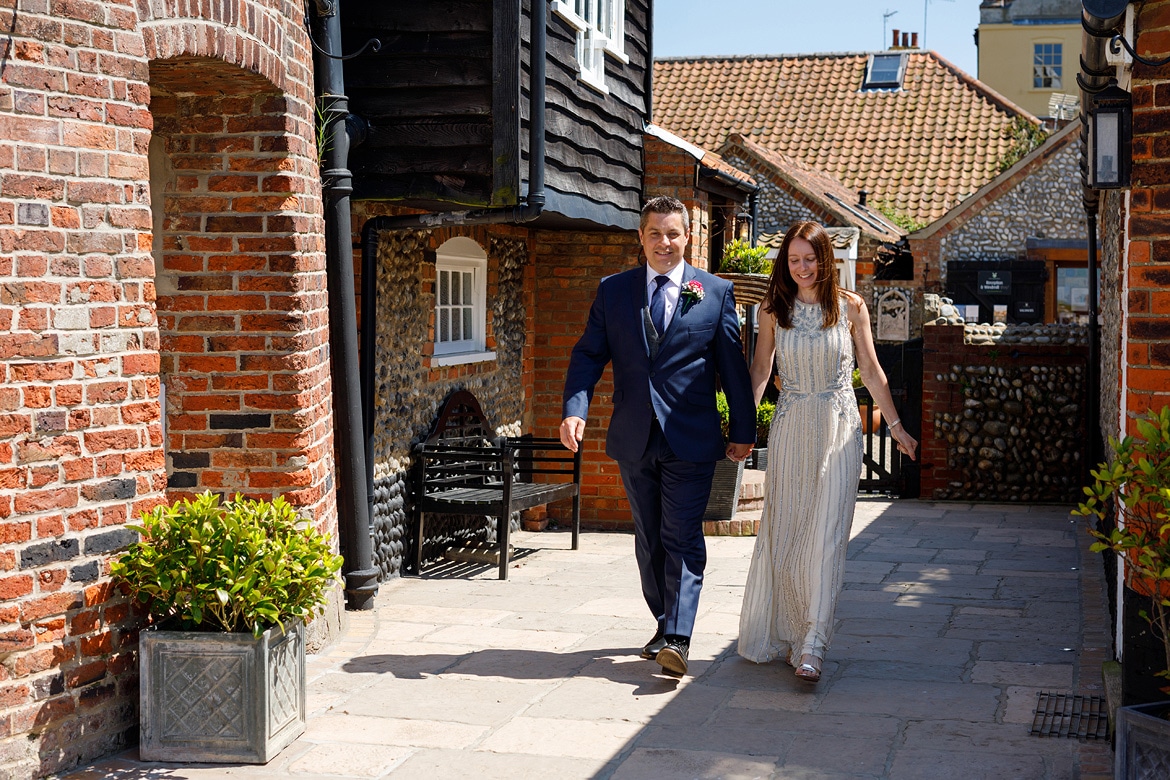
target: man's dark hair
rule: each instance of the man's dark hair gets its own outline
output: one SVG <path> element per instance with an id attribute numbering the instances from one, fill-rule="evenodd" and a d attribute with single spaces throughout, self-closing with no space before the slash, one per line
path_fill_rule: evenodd
<path id="1" fill-rule="evenodd" d="M 685 206 L 679 199 L 671 196 L 659 196 L 649 199 L 642 208 L 641 213 L 639 229 L 644 229 L 651 213 L 664 214 L 678 213 L 681 217 L 684 232 L 689 233 L 690 223 L 689 215 Z"/>

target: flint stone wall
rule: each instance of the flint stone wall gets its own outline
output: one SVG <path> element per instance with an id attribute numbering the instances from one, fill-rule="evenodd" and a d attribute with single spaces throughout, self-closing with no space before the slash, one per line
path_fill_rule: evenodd
<path id="1" fill-rule="evenodd" d="M 1087 344 L 1083 328 L 1069 328 L 1065 337 L 1038 344 L 1033 336 L 1020 336 L 1021 328 L 1012 328 L 1012 340 L 1001 338 L 976 344 L 967 339 L 967 331 L 994 327 L 943 324 L 924 327 L 924 353 L 921 497 L 926 499 L 1000 502 L 1073 503 L 1079 499 L 1086 476 L 1086 408 Z"/>
<path id="2" fill-rule="evenodd" d="M 1080 195 L 1079 144 L 1067 144 L 1015 186 L 988 204 L 953 232 L 942 239 L 940 246 L 944 284 L 946 263 L 950 260 L 980 260 L 995 261 L 1023 258 L 1028 237 L 1087 240 L 1087 233 L 1084 210 Z"/>
<path id="3" fill-rule="evenodd" d="M 375 384 L 374 487 L 373 527 L 375 564 L 383 580 L 399 575 L 413 545 L 410 498 L 410 451 L 428 432 L 444 400 L 453 390 L 466 389 L 475 395 L 496 435 L 521 435 L 525 391 L 521 380 L 523 352 L 526 341 L 523 269 L 529 254 L 524 240 L 485 236 L 480 230 L 473 236 L 488 254 L 489 346 L 494 335 L 495 362 L 432 369 L 422 347 L 433 341 L 433 311 L 434 249 L 456 233 L 449 230 L 383 233 L 378 246 Z M 428 558 L 438 557 L 446 546 L 471 540 L 492 540 L 495 522 L 481 517 L 428 518 Z M 516 516 L 511 527 L 520 528 Z"/>

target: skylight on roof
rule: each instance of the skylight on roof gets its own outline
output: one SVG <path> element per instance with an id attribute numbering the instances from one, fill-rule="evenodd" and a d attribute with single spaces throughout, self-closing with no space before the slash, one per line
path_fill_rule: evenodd
<path id="1" fill-rule="evenodd" d="M 905 56 L 901 53 L 881 53 L 870 55 L 866 70 L 865 80 L 862 87 L 863 90 L 876 89 L 897 89 L 901 87 L 905 68 Z"/>

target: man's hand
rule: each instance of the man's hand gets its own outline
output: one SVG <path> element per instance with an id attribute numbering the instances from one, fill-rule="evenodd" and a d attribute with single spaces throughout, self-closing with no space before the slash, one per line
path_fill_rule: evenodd
<path id="1" fill-rule="evenodd" d="M 583 438 L 585 427 L 585 420 L 579 417 L 572 416 L 564 419 L 561 424 L 559 430 L 560 440 L 565 447 L 572 452 L 576 453 Z"/>
<path id="2" fill-rule="evenodd" d="M 753 448 L 754 444 L 729 443 L 726 450 L 727 457 L 734 462 L 740 462 L 745 460 L 750 454 Z"/>

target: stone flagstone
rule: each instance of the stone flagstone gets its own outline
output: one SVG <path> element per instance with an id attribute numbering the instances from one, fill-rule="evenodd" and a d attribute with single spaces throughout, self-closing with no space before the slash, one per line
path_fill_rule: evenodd
<path id="1" fill-rule="evenodd" d="M 567 550 L 567 533 L 516 533 L 512 542 L 522 552 L 506 582 L 488 565 L 445 580 L 440 572 L 384 583 L 374 612 L 349 614 L 343 638 L 308 659 L 309 722 L 305 734 L 267 766 L 163 764 L 140 762 L 134 749 L 71 773 L 67 780 L 185 778 L 464 780 L 468 778 L 628 780 L 758 778 L 937 780 L 941 778 L 1066 780 L 1108 777 L 1109 745 L 1028 735 L 1038 692 L 1100 694 L 1100 664 L 1109 641 L 1099 561 L 1087 552 L 1089 536 L 1060 508 L 859 500 L 834 634 L 819 685 L 804 684 L 785 663 L 753 664 L 735 655 L 739 611 L 753 537 L 713 537 L 688 677 L 676 680 L 638 653 L 655 628 L 642 603 L 629 534 L 584 533 L 579 551 Z"/>

